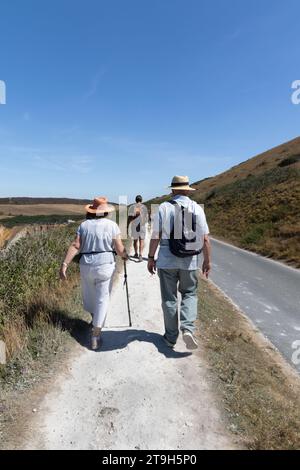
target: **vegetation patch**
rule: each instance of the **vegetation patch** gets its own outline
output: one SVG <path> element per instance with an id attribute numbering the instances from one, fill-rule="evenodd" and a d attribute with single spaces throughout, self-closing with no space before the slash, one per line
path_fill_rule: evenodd
<path id="1" fill-rule="evenodd" d="M 46 375 L 59 354 L 67 351 L 70 345 L 69 340 L 72 336 L 78 337 L 87 331 L 86 315 L 81 308 L 78 268 L 74 263 L 69 270 L 69 280 L 65 283 L 61 283 L 58 278 L 59 267 L 67 248 L 74 236 L 75 226 L 55 227 L 47 232 L 29 235 L 19 240 L 8 253 L 0 256 L 0 340 L 4 341 L 6 346 L 7 360 L 6 365 L 0 365 L 0 436 L 15 419 L 22 393 Z"/>
<path id="2" fill-rule="evenodd" d="M 300 161 L 300 155 L 294 155 L 296 156 L 289 157 L 281 161 L 278 165 L 280 167 L 285 167 L 291 165 Z"/>
<path id="3" fill-rule="evenodd" d="M 1 224 L 7 228 L 11 228 L 16 226 L 25 225 L 44 225 L 63 224 L 68 222 L 68 220 L 79 221 L 83 219 L 83 215 L 69 214 L 71 215 L 55 214 L 51 214 L 47 215 L 20 215 L 11 217 L 3 218 L 1 220 Z"/>
<path id="4" fill-rule="evenodd" d="M 300 232 L 299 228 L 300 214 L 300 172 L 298 168 L 285 167 L 283 168 L 275 168 L 258 176 L 253 176 L 230 184 L 207 193 L 204 203 L 209 226 L 212 234 L 223 239 L 230 241 L 236 245 L 276 259 L 282 259 L 300 268 Z"/>
<path id="5" fill-rule="evenodd" d="M 206 281 L 201 281 L 199 291 L 199 308 L 198 321 L 200 340 L 207 360 L 210 367 L 210 372 L 229 424 L 229 429 L 243 440 L 246 448 L 260 450 L 294 450 L 300 448 L 300 379 L 284 361 L 279 354 L 259 335 L 248 321 L 219 291 Z"/>

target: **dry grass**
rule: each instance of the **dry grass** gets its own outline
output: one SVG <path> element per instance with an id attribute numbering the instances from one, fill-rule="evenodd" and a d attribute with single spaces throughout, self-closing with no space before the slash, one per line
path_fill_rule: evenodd
<path id="1" fill-rule="evenodd" d="M 242 438 L 247 449 L 300 449 L 300 379 L 268 342 L 259 334 L 245 317 L 215 288 L 209 283 L 202 281 L 200 287 L 199 327 L 204 353 L 210 366 L 211 374 L 224 411 L 230 423 L 229 429 Z"/>
<path id="2" fill-rule="evenodd" d="M 72 337 L 78 338 L 87 334 L 89 317 L 82 311 L 80 292 L 78 282 L 75 278 L 54 291 L 53 290 L 43 291 L 39 296 L 32 300 L 29 317 L 11 321 L 6 325 L 2 334 L 6 343 L 8 355 L 8 365 L 0 369 L 0 449 L 19 448 L 19 440 L 27 429 L 27 424 L 32 416 L 32 410 L 47 391 L 49 383 L 57 370 L 61 370 L 74 348 L 74 341 Z"/>
<path id="3" fill-rule="evenodd" d="M 300 137 L 265 152 L 259 155 L 241 163 L 218 175 L 208 179 L 194 183 L 193 186 L 197 191 L 200 198 L 204 198 L 207 193 L 221 187 L 249 177 L 250 176 L 258 176 L 281 165 L 283 161 L 294 156 L 300 156 Z"/>
<path id="4" fill-rule="evenodd" d="M 271 169 L 262 175 L 237 182 L 221 188 L 206 199 L 205 208 L 210 228 L 213 234 L 232 242 L 239 246 L 276 259 L 284 260 L 298 267 L 300 266 L 300 171 L 293 167 Z"/>
<path id="5" fill-rule="evenodd" d="M 73 214 L 77 215 L 84 214 L 84 206 L 81 204 L 0 204 L 0 213 L 2 218 L 5 216 L 30 215 L 30 216 L 39 215 L 69 215 Z"/>
<path id="6" fill-rule="evenodd" d="M 9 229 L 0 225 L 0 249 L 2 249 L 5 245 L 7 241 L 10 238 L 11 234 L 11 229 Z"/>

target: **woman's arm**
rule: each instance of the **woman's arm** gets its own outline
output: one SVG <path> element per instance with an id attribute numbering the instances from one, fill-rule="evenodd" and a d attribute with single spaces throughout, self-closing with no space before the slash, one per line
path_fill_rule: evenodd
<path id="1" fill-rule="evenodd" d="M 128 255 L 125 248 L 121 238 L 121 235 L 118 235 L 117 238 L 114 239 L 114 247 L 118 255 L 122 257 L 125 261 L 126 260 L 128 259 Z"/>
<path id="2" fill-rule="evenodd" d="M 60 271 L 60 278 L 63 280 L 67 279 L 66 278 L 66 273 L 68 266 L 76 255 L 79 253 L 81 245 L 80 237 L 81 236 L 77 235 L 74 241 L 69 247 L 64 260 L 61 266 Z"/>

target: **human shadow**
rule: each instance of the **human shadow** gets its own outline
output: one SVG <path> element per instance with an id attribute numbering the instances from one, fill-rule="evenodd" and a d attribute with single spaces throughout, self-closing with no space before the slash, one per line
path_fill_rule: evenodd
<path id="1" fill-rule="evenodd" d="M 137 263 L 141 263 L 141 261 L 139 259 L 135 258 L 132 256 L 130 256 L 129 258 L 129 262 L 130 261 Z M 148 261 L 148 257 L 143 257 L 142 260 L 144 261 Z"/>
<path id="2" fill-rule="evenodd" d="M 159 353 L 164 355 L 167 358 L 179 359 L 187 357 L 192 354 L 189 352 L 178 352 L 168 347 L 165 343 L 162 336 L 160 334 L 144 330 L 130 329 L 117 331 L 115 330 L 104 330 L 101 335 L 101 346 L 96 352 L 105 352 L 124 349 L 131 343 L 135 341 L 150 343 L 154 345 Z M 78 331 L 74 330 L 72 334 L 79 343 L 90 350 L 90 340 L 88 333 L 84 339 L 83 334 L 77 335 Z"/>
<path id="3" fill-rule="evenodd" d="M 160 334 L 143 330 L 134 329 L 108 330 L 103 329 L 101 336 L 101 346 L 96 352 L 105 352 L 125 349 L 131 343 L 135 341 L 150 343 L 154 345 L 159 353 L 168 358 L 178 359 L 190 356 L 192 352 L 178 352 L 168 347 L 165 343 L 163 338 Z M 69 332 L 72 337 L 84 348 L 90 349 L 91 324 L 81 318 L 71 317 L 68 311 L 57 308 L 52 308 L 38 301 L 26 312 L 25 317 L 26 325 L 31 329 L 39 317 L 42 307 L 43 315 L 45 320 L 57 327 Z"/>
<path id="4" fill-rule="evenodd" d="M 132 257 L 134 256 L 129 256 L 129 261 L 131 261 L 135 263 L 140 263 L 140 260 L 136 258 Z"/>

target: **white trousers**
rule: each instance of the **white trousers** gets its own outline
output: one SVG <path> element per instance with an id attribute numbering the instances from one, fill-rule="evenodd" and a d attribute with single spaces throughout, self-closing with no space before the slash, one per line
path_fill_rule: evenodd
<path id="1" fill-rule="evenodd" d="M 108 308 L 113 276 L 115 269 L 115 263 L 110 263 L 97 266 L 84 265 L 80 265 L 81 282 L 83 303 L 84 309 L 93 315 L 93 326 L 101 328 L 104 326 Z"/>

